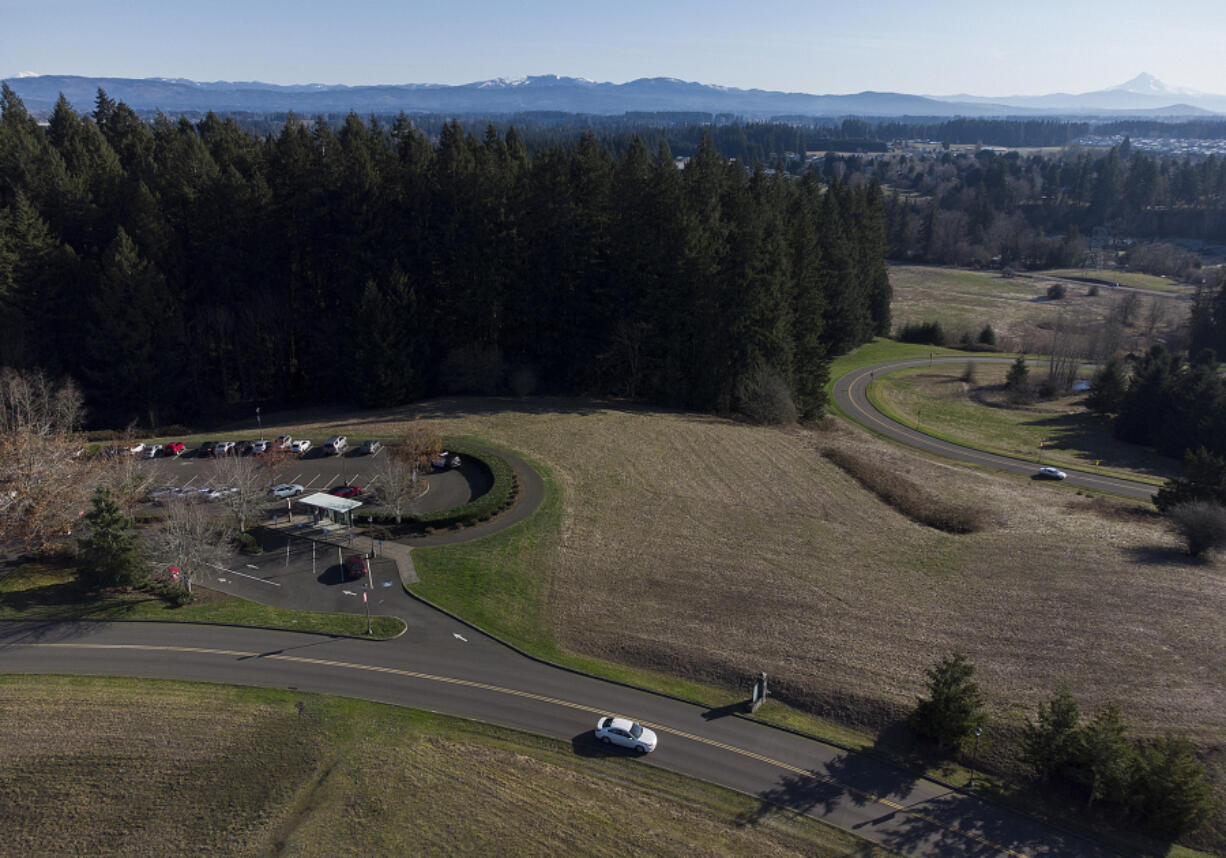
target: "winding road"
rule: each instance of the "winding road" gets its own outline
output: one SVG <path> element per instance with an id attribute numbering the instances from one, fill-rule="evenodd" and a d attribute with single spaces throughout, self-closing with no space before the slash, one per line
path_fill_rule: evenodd
<path id="1" fill-rule="evenodd" d="M 878 411 L 867 398 L 868 385 L 876 378 L 895 371 L 932 365 L 965 364 L 969 361 L 980 363 L 1012 363 L 1014 359 L 959 356 L 898 360 L 860 368 L 840 377 L 833 386 L 836 406 L 852 420 L 875 432 L 912 447 L 962 462 L 1033 476 L 1039 467 L 1033 462 L 981 451 L 931 436 L 892 419 Z M 1150 484 L 1062 467 L 1068 475 L 1067 484 L 1139 499 L 1150 500 L 1157 488 Z"/>
<path id="2" fill-rule="evenodd" d="M 389 590 L 386 607 L 406 620 L 407 633 L 385 642 L 267 630 L 193 624 L 0 621 L 0 655 L 6 672 L 147 677 L 270 687 L 354 697 L 490 722 L 570 741 L 580 755 L 610 754 L 591 734 L 598 715 L 621 714 L 643 722 L 661 734 L 660 748 L 642 761 L 759 797 L 759 815 L 766 816 L 782 807 L 814 816 L 905 854 L 929 856 L 1106 856 L 1115 854 L 1104 847 L 870 756 L 850 752 L 737 715 L 734 707 L 714 710 L 567 670 L 532 659 L 396 589 Z M 518 508 L 500 526 L 522 519 L 541 498 L 533 474 Z M 266 587 L 270 598 L 289 587 Z M 528 466 L 508 455 L 517 470 Z"/>

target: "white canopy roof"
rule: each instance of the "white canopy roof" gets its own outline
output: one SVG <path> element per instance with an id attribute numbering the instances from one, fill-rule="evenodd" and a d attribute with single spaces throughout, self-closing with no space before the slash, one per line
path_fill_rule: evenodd
<path id="1" fill-rule="evenodd" d="M 342 513 L 349 512 L 363 505 L 361 501 L 339 497 L 324 493 L 315 493 L 297 500 L 299 503 Z"/>

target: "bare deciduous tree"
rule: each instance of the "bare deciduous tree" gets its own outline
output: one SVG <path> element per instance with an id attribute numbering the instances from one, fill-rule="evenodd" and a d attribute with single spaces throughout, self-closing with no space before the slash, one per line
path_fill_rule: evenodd
<path id="1" fill-rule="evenodd" d="M 180 571 L 180 582 L 188 593 L 192 593 L 192 586 L 209 567 L 219 563 L 234 535 L 222 517 L 215 514 L 208 506 L 188 500 L 179 499 L 167 502 L 165 519 L 157 526 L 149 530 L 145 537 L 145 551 L 147 559 L 156 570 L 161 571 L 173 566 Z"/>
<path id="2" fill-rule="evenodd" d="M 88 507 L 97 481 L 98 463 L 82 456 L 82 439 L 74 432 L 84 416 L 80 394 L 71 380 L 56 386 L 39 372 L 20 373 L 7 368 L 0 371 L 0 544 L 10 548 L 38 553 L 62 543 Z"/>
<path id="3" fill-rule="evenodd" d="M 124 454 L 103 459 L 99 476 L 100 484 L 108 488 L 115 501 L 119 504 L 125 515 L 131 516 L 137 505 L 146 498 L 154 483 L 154 477 L 150 470 L 141 466 L 137 456 Z M 120 443 L 121 449 L 127 450 L 133 446 L 133 439 L 130 435 Z"/>
<path id="4" fill-rule="evenodd" d="M 219 496 L 219 502 L 235 516 L 240 531 L 245 531 L 248 520 L 256 516 L 267 500 L 272 475 L 255 456 L 221 456 L 211 466 L 209 479 L 217 488 L 234 489 Z"/>
<path id="5" fill-rule="evenodd" d="M 406 505 L 419 494 L 422 486 L 418 481 L 419 468 L 413 462 L 413 458 L 402 454 L 395 455 L 389 454 L 381 459 L 375 471 L 374 479 L 380 504 L 386 507 L 395 515 L 397 524 L 401 523 Z"/>

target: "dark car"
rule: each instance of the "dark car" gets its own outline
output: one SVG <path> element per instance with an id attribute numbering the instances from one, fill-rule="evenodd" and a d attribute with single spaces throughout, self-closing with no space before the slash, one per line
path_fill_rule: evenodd
<path id="1" fill-rule="evenodd" d="M 200 456 L 212 456 L 218 443 L 217 441 L 206 441 L 201 444 L 198 451 Z"/>
<path id="2" fill-rule="evenodd" d="M 366 558 L 361 555 L 351 555 L 345 559 L 344 568 L 345 580 L 355 580 L 360 579 L 366 576 L 368 572 L 368 566 Z"/>
<path id="3" fill-rule="evenodd" d="M 352 485 L 342 485 L 330 490 L 330 494 L 343 498 L 351 498 L 361 494 L 362 490 L 360 487 Z"/>

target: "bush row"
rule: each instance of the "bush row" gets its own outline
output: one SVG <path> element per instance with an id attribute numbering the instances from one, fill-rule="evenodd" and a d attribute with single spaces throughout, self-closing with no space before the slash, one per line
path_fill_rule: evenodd
<path id="1" fill-rule="evenodd" d="M 823 450 L 824 456 L 855 479 L 885 502 L 916 522 L 950 533 L 970 533 L 980 531 L 984 526 L 983 515 L 973 507 L 949 503 L 889 469 L 870 461 L 833 448 Z"/>
<path id="2" fill-rule="evenodd" d="M 968 350 L 983 351 L 994 350 L 997 344 L 997 336 L 990 324 L 986 325 L 976 334 L 970 331 L 963 331 L 957 336 L 947 333 L 939 321 L 914 322 L 903 325 L 895 336 L 899 342 L 938 346 L 950 346 Z"/>
<path id="3" fill-rule="evenodd" d="M 467 462 L 476 464 L 486 471 L 490 479 L 490 488 L 486 493 L 464 505 L 447 510 L 404 516 L 401 524 L 397 526 L 394 514 L 375 512 L 370 514 L 371 518 L 380 524 L 389 536 L 403 533 L 462 526 L 490 518 L 510 505 L 517 498 L 519 489 L 515 471 L 501 456 L 463 444 L 448 443 L 448 450 L 459 455 Z"/>

